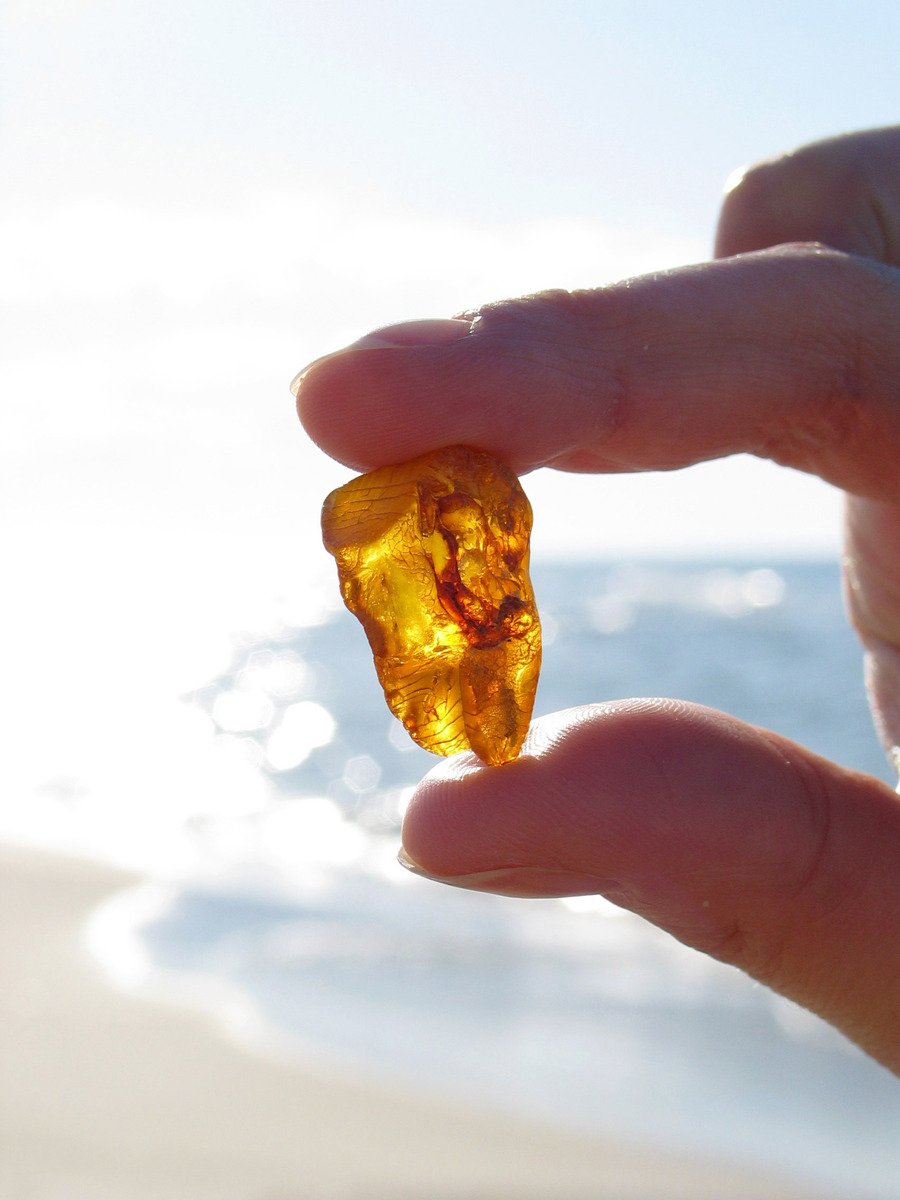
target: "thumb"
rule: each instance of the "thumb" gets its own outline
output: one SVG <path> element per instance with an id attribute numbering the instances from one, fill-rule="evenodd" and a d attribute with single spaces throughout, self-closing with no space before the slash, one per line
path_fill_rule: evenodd
<path id="1" fill-rule="evenodd" d="M 522 757 L 500 768 L 484 768 L 474 756 L 462 755 L 438 767 L 418 786 L 404 823 L 405 864 L 412 870 L 462 887 L 528 897 L 598 893 L 652 921 L 687 944 L 734 965 L 826 1018 L 891 1068 L 900 1072 L 900 885 L 895 870 L 900 853 L 900 801 L 884 784 L 835 765 L 784 739 L 710 710 L 666 700 L 632 701 L 572 710 L 535 722 Z"/>

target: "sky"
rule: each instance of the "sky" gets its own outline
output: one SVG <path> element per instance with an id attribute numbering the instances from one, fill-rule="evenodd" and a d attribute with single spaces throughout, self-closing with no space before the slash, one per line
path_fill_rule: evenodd
<path id="1" fill-rule="evenodd" d="M 895 3 L 484 2 L 476 7 L 394 2 L 5 0 L 0 37 L 0 304 L 3 326 L 0 548 L 18 584 L 8 595 L 8 660 L 20 668 L 16 709 L 102 670 L 109 695 L 138 673 L 149 686 L 189 686 L 220 662 L 232 633 L 262 620 L 273 604 L 316 604 L 313 584 L 331 565 L 318 541 L 321 498 L 349 474 L 307 441 L 294 416 L 288 382 L 307 361 L 393 320 L 446 315 L 472 304 L 545 287 L 591 286 L 708 257 L 723 182 L 737 166 L 820 137 L 897 120 L 900 11 Z M 538 472 L 526 482 L 535 509 L 535 558 L 578 554 L 620 559 L 645 554 L 751 557 L 837 553 L 840 498 L 823 484 L 747 458 L 705 465 L 676 474 L 601 479 Z M 46 720 L 69 721 L 78 705 L 75 683 Z"/>

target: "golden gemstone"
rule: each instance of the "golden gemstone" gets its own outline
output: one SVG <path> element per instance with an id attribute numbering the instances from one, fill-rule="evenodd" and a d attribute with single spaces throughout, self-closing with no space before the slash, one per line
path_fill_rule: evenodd
<path id="1" fill-rule="evenodd" d="M 488 764 L 502 764 L 518 756 L 530 721 L 539 674 L 541 653 L 540 625 L 528 572 L 531 507 L 515 475 L 496 458 L 465 447 L 453 446 L 365 474 L 330 493 L 323 506 L 322 523 L 325 546 L 336 559 L 343 600 L 364 626 L 388 705 L 419 746 L 446 756 L 469 748 Z"/>

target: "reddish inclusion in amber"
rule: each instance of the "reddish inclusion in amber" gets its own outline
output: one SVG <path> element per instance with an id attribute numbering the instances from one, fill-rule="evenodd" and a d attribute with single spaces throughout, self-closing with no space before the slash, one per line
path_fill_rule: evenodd
<path id="1" fill-rule="evenodd" d="M 541 653 L 540 625 L 528 572 L 531 507 L 516 477 L 492 456 L 464 447 L 450 447 L 360 476 L 330 494 L 324 503 L 322 521 L 325 546 L 336 557 L 343 600 L 364 626 L 388 705 L 418 744 L 442 756 L 472 748 L 487 764 L 501 764 L 518 756 L 530 720 L 539 673 Z"/>

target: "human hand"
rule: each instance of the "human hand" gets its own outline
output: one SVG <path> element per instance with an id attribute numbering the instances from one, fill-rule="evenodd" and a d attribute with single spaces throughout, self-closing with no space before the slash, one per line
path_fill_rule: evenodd
<path id="1" fill-rule="evenodd" d="M 309 368 L 299 382 L 298 409 L 309 433 L 330 455 L 366 470 L 457 442 L 491 451 L 521 473 L 539 466 L 603 472 L 667 469 L 745 451 L 819 475 L 847 491 L 845 571 L 850 614 L 865 646 L 871 705 L 880 736 L 900 767 L 900 127 L 834 139 L 749 170 L 726 195 L 717 236 L 716 261 L 592 291 L 556 292 L 485 306 L 460 320 L 423 322 L 383 330 Z M 885 1064 L 900 1073 L 900 800 L 881 781 L 840 767 L 783 738 L 711 710 L 673 700 L 634 700 L 574 709 L 535 721 L 521 758 L 496 770 L 465 754 L 441 764 L 420 784 L 407 810 L 402 838 L 411 868 L 456 885 L 521 897 L 601 893 L 696 948 L 734 965 L 828 1019 Z"/>

